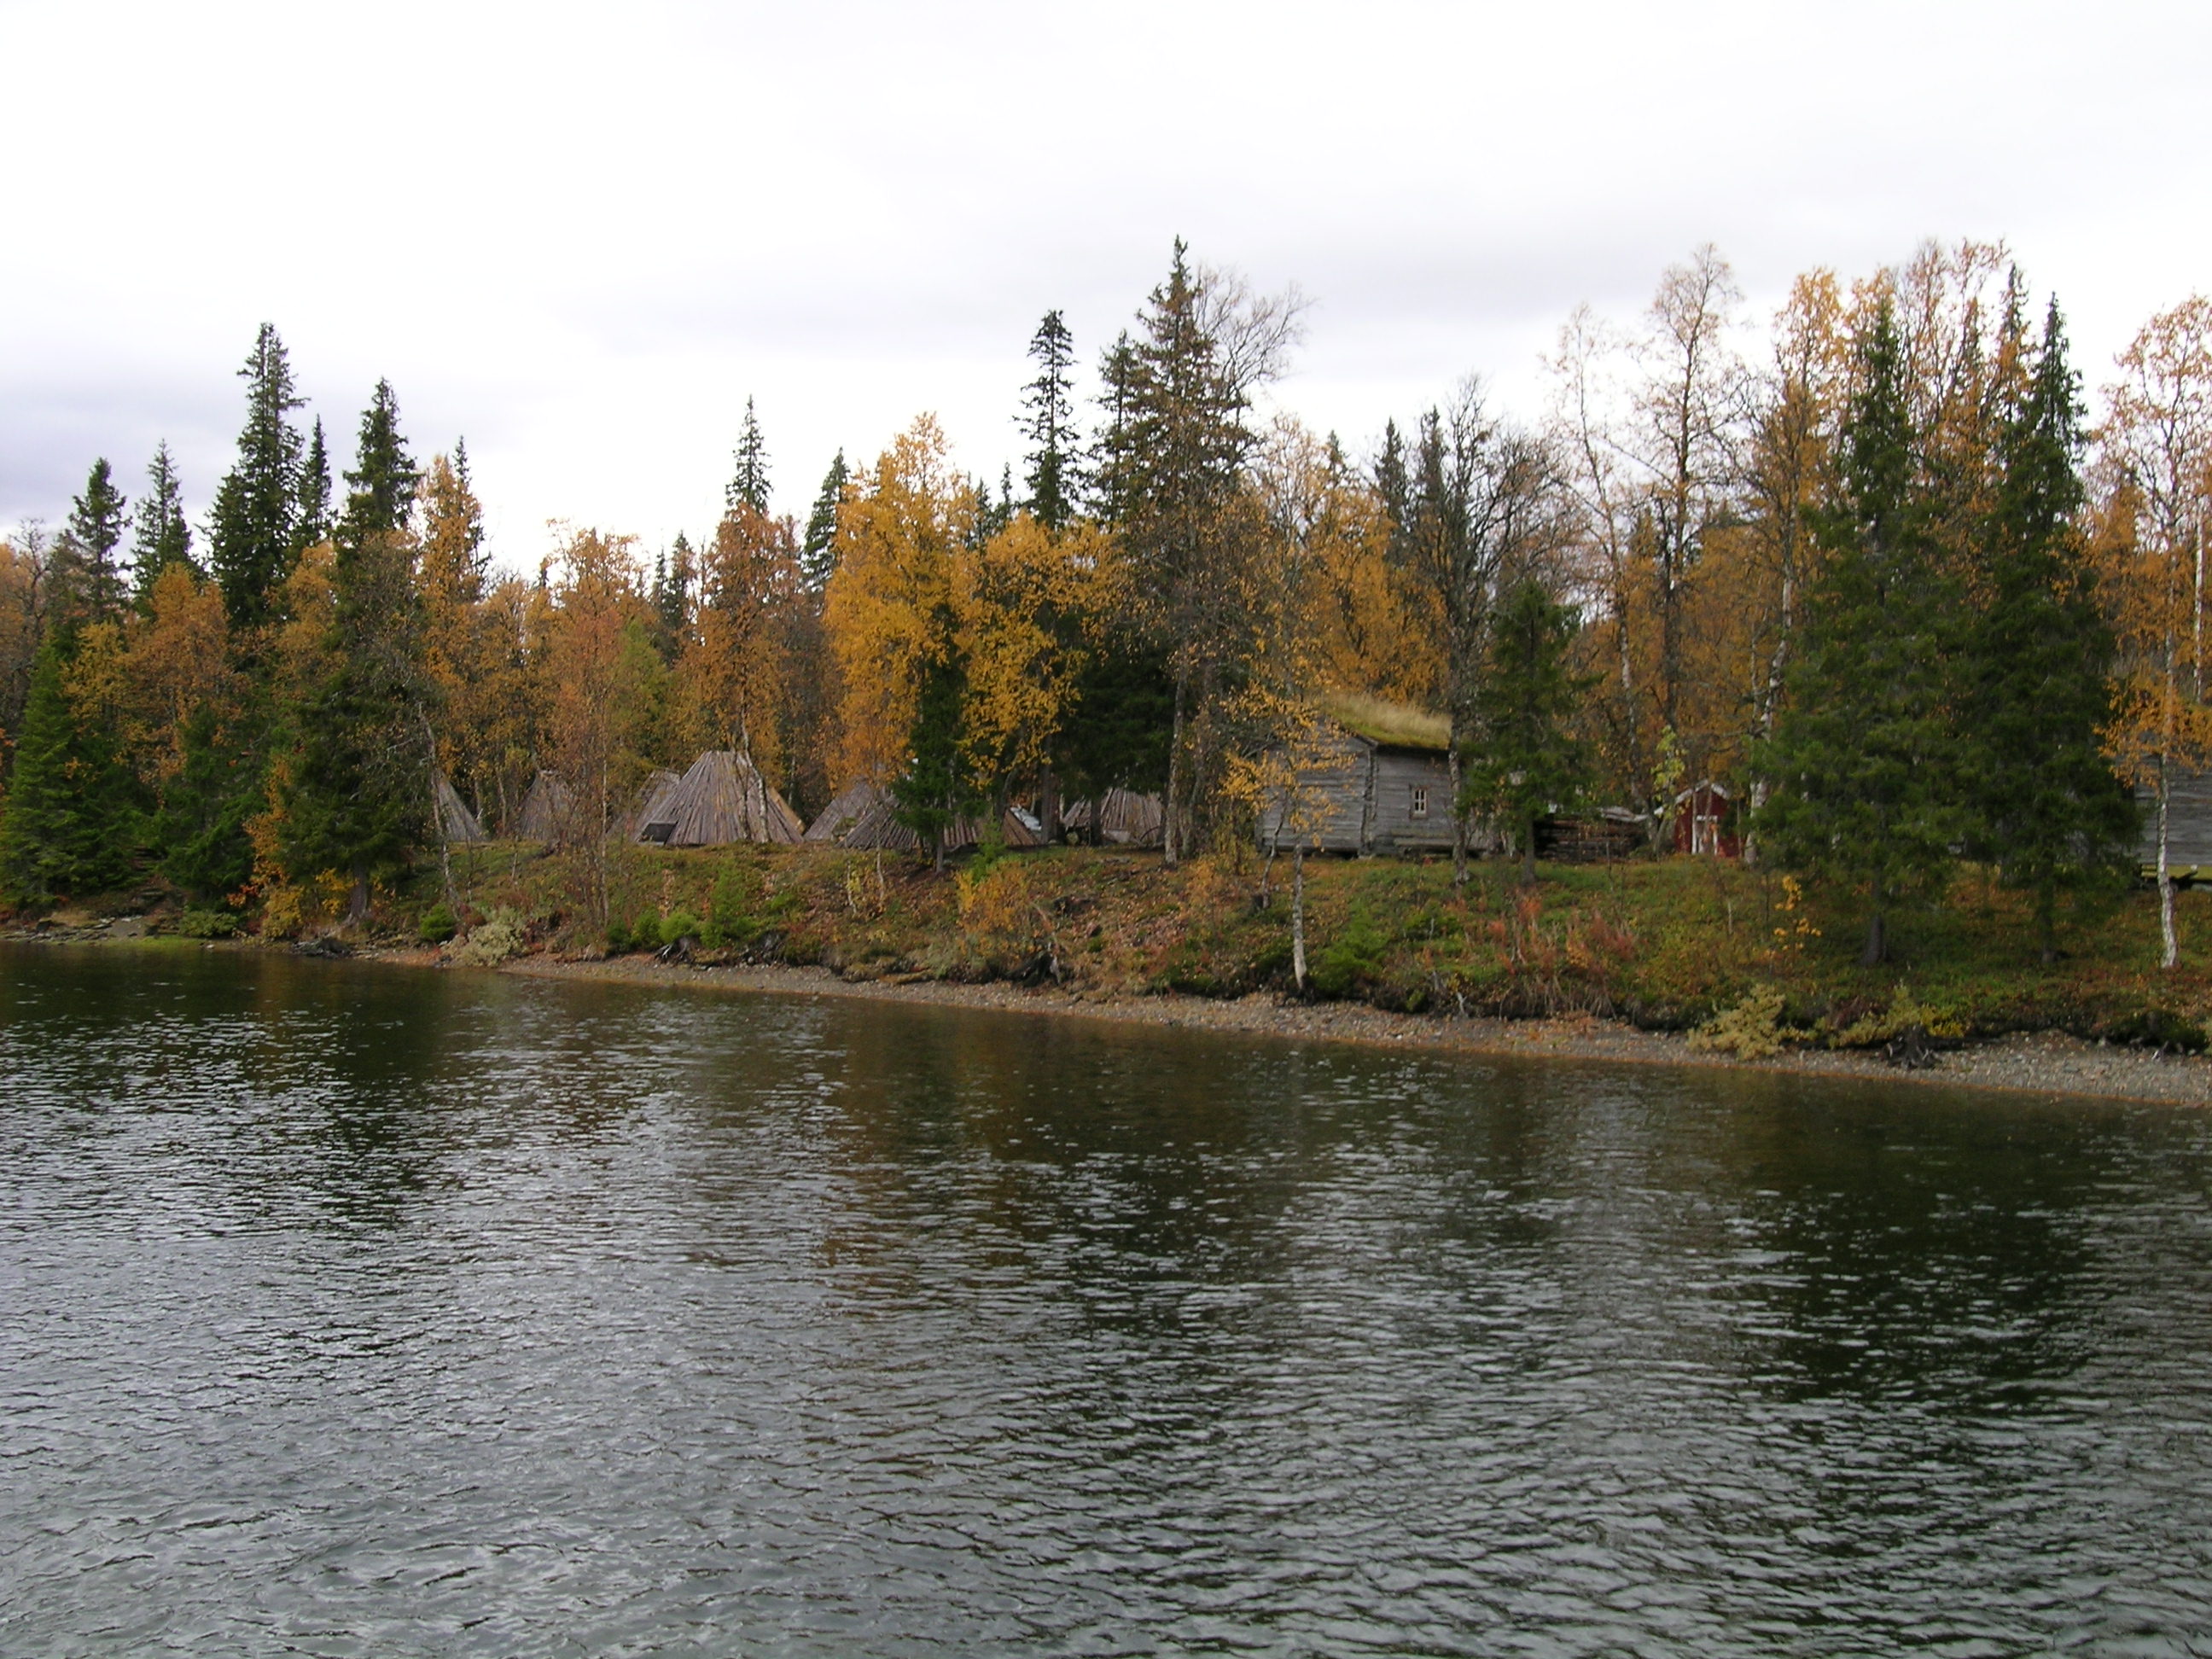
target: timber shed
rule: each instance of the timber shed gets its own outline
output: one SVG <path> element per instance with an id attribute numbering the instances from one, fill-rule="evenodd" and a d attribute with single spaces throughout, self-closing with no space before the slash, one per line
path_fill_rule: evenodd
<path id="1" fill-rule="evenodd" d="M 1286 851 L 1302 843 L 1307 849 L 1360 854 L 1449 853 L 1454 842 L 1448 727 L 1441 716 L 1366 697 L 1328 699 L 1328 730 L 1297 778 L 1297 807 L 1279 800 L 1261 810 L 1258 829 L 1261 848 Z"/>
<path id="2" fill-rule="evenodd" d="M 2167 858 L 2170 871 L 2176 878 L 2187 882 L 2212 882 L 2212 773 L 2175 770 L 2168 777 Z M 2158 860 L 2158 813 L 2156 790 L 2146 786 L 2136 788 L 2135 796 L 2140 817 L 2138 856 L 2143 873 L 2154 875 Z"/>

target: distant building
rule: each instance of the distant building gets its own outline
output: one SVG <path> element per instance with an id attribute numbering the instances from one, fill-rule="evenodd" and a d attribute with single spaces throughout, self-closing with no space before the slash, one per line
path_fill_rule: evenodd
<path id="1" fill-rule="evenodd" d="M 2168 779 L 2167 855 L 2170 872 L 2185 882 L 2212 881 L 2212 772 L 2194 772 L 2175 769 Z M 2155 790 L 2147 786 L 2136 788 L 2135 796 L 2140 815 L 2138 856 L 2142 871 L 2154 874 L 2158 858 L 2158 812 Z"/>
<path id="2" fill-rule="evenodd" d="M 1323 703 L 1329 718 L 1327 733 L 1298 776 L 1299 811 L 1292 813 L 1283 801 L 1272 803 L 1260 813 L 1258 833 L 1261 847 L 1286 851 L 1301 843 L 1306 849 L 1358 854 L 1449 853 L 1453 842 L 1452 795 L 1447 726 L 1441 716 L 1370 698 L 1333 697 Z M 1310 817 L 1311 827 L 1298 826 L 1298 817 Z"/>

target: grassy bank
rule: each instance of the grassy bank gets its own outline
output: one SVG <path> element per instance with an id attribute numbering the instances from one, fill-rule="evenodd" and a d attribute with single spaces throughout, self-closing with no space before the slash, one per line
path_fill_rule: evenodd
<path id="1" fill-rule="evenodd" d="M 2058 963 L 2041 964 L 2031 918 L 2016 898 L 1971 873 L 1936 908 L 1899 920 L 1894 961 L 1870 971 L 1856 965 L 1857 921 L 1844 908 L 1777 875 L 1702 859 L 1544 868 L 1530 890 L 1511 866 L 1478 864 L 1467 887 L 1455 890 L 1448 864 L 1329 859 L 1307 865 L 1308 996 L 1409 1012 L 1534 1017 L 1585 1012 L 1674 1031 L 1715 1021 L 1735 1052 L 1764 1053 L 1774 1043 L 1877 1047 L 1907 1030 L 1943 1041 L 2034 1030 L 2194 1048 L 2212 1003 L 2212 895 L 2182 895 L 2183 965 L 2158 970 L 2155 895 L 2133 891 L 2069 927 Z M 1249 851 L 1164 868 L 1157 854 L 1067 848 L 966 860 L 940 875 L 905 858 L 808 848 L 616 848 L 605 872 L 612 925 L 599 923 L 592 872 L 577 855 L 500 843 L 455 849 L 452 907 L 434 866 L 380 901 L 365 943 L 410 943 L 454 929 L 448 952 L 482 962 L 531 951 L 587 958 L 676 947 L 700 961 L 819 963 L 848 978 L 1048 983 L 1110 997 L 1176 991 L 1212 997 L 1292 992 L 1288 860 L 1268 869 Z M 64 929 L 125 910 L 142 913 L 125 930 L 202 934 L 223 924 L 153 890 L 87 909 L 17 921 Z M 244 925 L 271 939 L 323 931 L 313 898 L 295 895 Z"/>
<path id="2" fill-rule="evenodd" d="M 1773 1039 L 1820 1046 L 1876 1046 L 1909 1028 L 1944 1040 L 2036 1030 L 2195 1048 L 2212 1004 L 2212 895 L 2182 895 L 2183 965 L 2159 971 L 2155 895 L 2131 892 L 2068 927 L 2057 963 L 2041 964 L 2032 920 L 2019 899 L 1971 872 L 1935 908 L 1899 919 L 1893 961 L 1870 971 L 1856 965 L 1859 924 L 1847 908 L 1778 875 L 1703 859 L 1544 868 L 1532 890 L 1506 865 L 1478 865 L 1467 887 L 1455 890 L 1448 864 L 1328 859 L 1307 865 L 1308 995 L 1401 1011 L 1534 1017 L 1585 1011 L 1656 1030 L 1686 1030 L 1723 1016 L 1754 1052 Z M 526 846 L 456 849 L 457 948 L 494 957 L 518 950 L 588 957 L 678 945 L 700 960 L 817 963 L 848 977 L 1050 982 L 1110 996 L 1176 991 L 1218 997 L 1292 990 L 1287 860 L 1268 869 L 1249 850 L 1165 869 L 1157 854 L 1067 848 L 966 860 L 941 875 L 904 858 L 807 848 L 617 848 L 605 872 L 611 927 L 599 926 L 583 860 Z M 403 891 L 380 896 L 378 926 L 387 939 L 414 939 L 442 896 L 434 868 Z"/>

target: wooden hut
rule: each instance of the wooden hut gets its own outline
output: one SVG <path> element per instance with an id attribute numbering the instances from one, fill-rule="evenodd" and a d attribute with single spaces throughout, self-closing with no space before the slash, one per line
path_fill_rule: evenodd
<path id="1" fill-rule="evenodd" d="M 1535 823 L 1536 855 L 1541 860 L 1564 863 L 1591 863 L 1627 859 L 1645 844 L 1650 830 L 1649 818 L 1629 809 L 1609 805 L 1584 812 L 1547 815 Z"/>
<path id="2" fill-rule="evenodd" d="M 574 793 L 562 779 L 551 772 L 541 769 L 537 773 L 525 797 L 511 834 L 518 838 L 550 843 L 564 838 L 571 824 L 574 808 Z"/>
<path id="3" fill-rule="evenodd" d="M 1674 800 L 1673 851 L 1687 854 L 1734 858 L 1741 857 L 1741 848 L 1734 800 L 1725 787 L 1708 778 L 1678 793 Z"/>
<path id="4" fill-rule="evenodd" d="M 1095 811 L 1097 830 L 1097 840 L 1106 844 L 1157 848 L 1164 842 L 1164 814 L 1161 797 L 1113 787 L 1095 801 L 1085 800 L 1071 803 L 1061 813 L 1061 821 L 1071 841 L 1089 841 Z"/>
<path id="5" fill-rule="evenodd" d="M 820 838 L 849 850 L 921 851 L 927 846 L 921 836 L 897 817 L 896 803 L 886 791 L 876 790 L 868 803 L 853 817 L 841 833 Z M 1036 818 L 1011 805 L 1002 812 L 999 823 L 1001 842 L 1010 849 L 1030 849 L 1046 845 L 1046 839 Z M 955 820 L 945 831 L 943 845 L 947 853 L 974 847 L 982 840 L 984 819 L 964 817 Z"/>
<path id="6" fill-rule="evenodd" d="M 483 842 L 486 837 L 481 823 L 441 772 L 434 775 L 434 789 L 440 836 L 447 844 Z"/>
<path id="7" fill-rule="evenodd" d="M 635 795 L 630 808 L 617 822 L 610 832 L 611 838 L 623 840 L 639 839 L 641 826 L 665 815 L 665 805 L 673 792 L 680 787 L 683 779 L 674 772 L 657 769 L 651 772 Z"/>
<path id="8" fill-rule="evenodd" d="M 842 844 L 844 837 L 885 795 L 876 785 L 861 780 L 850 784 L 830 801 L 806 830 L 802 839 L 810 843 Z"/>
<path id="9" fill-rule="evenodd" d="M 1328 725 L 1297 774 L 1297 808 L 1278 799 L 1259 815 L 1260 846 L 1285 851 L 1302 843 L 1307 849 L 1360 854 L 1449 852 L 1454 841 L 1448 726 L 1442 716 L 1369 697 L 1333 697 L 1323 702 Z"/>
<path id="10" fill-rule="evenodd" d="M 675 848 L 722 846 L 742 842 L 796 843 L 801 839 L 805 826 L 746 756 L 732 750 L 714 750 L 702 754 L 672 790 L 665 791 L 648 806 L 636 832 L 636 840 Z"/>
<path id="11" fill-rule="evenodd" d="M 2212 882 L 2212 772 L 2195 772 L 2176 769 L 2168 776 L 2167 859 L 2172 877 L 2186 883 Z M 2139 814 L 2138 859 L 2143 874 L 2154 875 L 2158 859 L 2158 805 L 2155 789 L 2144 785 L 2134 792 Z"/>

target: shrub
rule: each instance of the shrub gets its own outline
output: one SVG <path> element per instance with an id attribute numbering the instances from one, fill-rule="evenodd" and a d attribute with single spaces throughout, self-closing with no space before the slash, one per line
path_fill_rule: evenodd
<path id="1" fill-rule="evenodd" d="M 698 939 L 702 927 L 697 917 L 687 910 L 678 909 L 661 921 L 659 930 L 659 936 L 663 945 L 673 945 L 687 939 Z"/>
<path id="2" fill-rule="evenodd" d="M 1830 1046 L 1840 1048 L 1874 1048 L 1886 1045 L 1912 1034 L 1942 1041 L 1952 1041 L 1965 1036 L 1966 1024 L 1955 1012 L 1920 1005 L 1905 987 L 1900 985 L 1887 1008 L 1879 1013 L 1865 1013 L 1831 1036 Z"/>
<path id="3" fill-rule="evenodd" d="M 626 954 L 632 947 L 630 927 L 618 916 L 611 916 L 605 928 L 606 950 L 610 956 Z"/>
<path id="4" fill-rule="evenodd" d="M 1379 975 L 1389 942 L 1364 909 L 1356 910 L 1343 932 L 1315 954 L 1310 965 L 1309 983 L 1318 994 L 1331 999 L 1343 998 Z"/>
<path id="5" fill-rule="evenodd" d="M 1727 1053 L 1741 1059 L 1766 1058 L 1780 1052 L 1784 1038 L 1780 1022 L 1784 997 L 1778 988 L 1765 984 L 1753 988 L 1734 1006 L 1692 1031 L 1687 1045 L 1695 1051 Z"/>
<path id="6" fill-rule="evenodd" d="M 744 947 L 759 933 L 763 923 L 754 913 L 755 884 L 747 872 L 734 866 L 725 869 L 715 883 L 709 900 L 708 918 L 700 936 L 708 948 Z"/>
<path id="7" fill-rule="evenodd" d="M 466 966 L 492 966 L 523 953 L 528 945 L 523 915 L 509 907 L 495 907 L 488 919 L 471 930 L 451 958 L 457 963 Z"/>
<path id="8" fill-rule="evenodd" d="M 458 931 L 458 921 L 450 906 L 442 901 L 434 904 L 423 914 L 419 927 L 419 937 L 425 944 L 441 945 L 452 939 Z"/>
<path id="9" fill-rule="evenodd" d="M 2107 1041 L 2186 1054 L 2202 1053 L 2207 1047 L 2209 1036 L 2202 1024 L 2166 1009 L 2149 1007 L 2124 1015 L 2109 1024 L 2101 1033 Z"/>
<path id="10" fill-rule="evenodd" d="M 179 919 L 178 932 L 187 938 L 210 939 L 230 938 L 237 933 L 239 918 L 228 911 L 188 908 Z"/>

